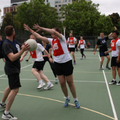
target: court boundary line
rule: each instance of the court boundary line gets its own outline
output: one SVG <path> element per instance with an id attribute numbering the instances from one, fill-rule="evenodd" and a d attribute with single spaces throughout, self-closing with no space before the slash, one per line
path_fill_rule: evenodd
<path id="1" fill-rule="evenodd" d="M 64 101 L 62 101 L 55 99 L 45 97 L 32 95 L 19 93 L 16 95 L 22 96 L 34 98 L 38 98 L 47 100 L 56 102 L 60 103 L 64 103 Z M 114 120 L 116 120 L 114 118 L 110 116 L 103 113 L 99 112 L 95 110 L 94 110 L 84 107 L 81 106 L 80 108 L 81 108 L 88 111 L 98 114 L 111 119 Z M 74 104 L 70 103 L 68 104 L 74 106 L 76 106 Z M 0 93 L 5 93 L 2 91 L 0 91 Z"/>
<path id="2" fill-rule="evenodd" d="M 105 81 L 108 93 L 108 94 L 110 101 L 113 113 L 115 120 L 118 120 L 117 114 L 115 108 L 114 104 L 110 90 L 110 87 L 109 89 L 107 78 L 104 70 L 102 70 Z M 101 60 L 100 56 L 98 54 L 99 60 Z"/>

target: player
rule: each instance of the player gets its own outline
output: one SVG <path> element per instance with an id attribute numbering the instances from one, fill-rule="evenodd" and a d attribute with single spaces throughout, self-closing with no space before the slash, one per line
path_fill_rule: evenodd
<path id="1" fill-rule="evenodd" d="M 102 65 L 103 65 L 104 57 L 108 58 L 107 59 L 106 68 L 110 70 L 111 69 L 108 65 L 110 60 L 110 58 L 109 54 L 105 54 L 104 52 L 108 50 L 107 45 L 107 43 L 108 37 L 109 39 L 112 34 L 111 32 L 107 37 L 105 37 L 103 32 L 101 32 L 100 35 L 100 39 L 98 39 L 97 44 L 95 47 L 94 54 L 96 53 L 97 47 L 99 47 L 99 54 L 101 58 L 100 65 L 100 69 L 98 70 L 103 70 Z M 116 30 L 116 27 L 115 28 Z"/>
<path id="2" fill-rule="evenodd" d="M 47 61 L 49 62 L 49 63 L 55 78 L 55 84 L 59 83 L 58 82 L 57 76 L 55 72 L 54 65 L 54 63 L 51 63 L 48 58 L 45 52 L 43 52 L 44 64 L 44 66 Z M 51 50 L 51 45 L 46 43 L 47 42 L 42 41 L 42 44 L 43 46 L 47 51 L 50 55 L 52 59 Z"/>
<path id="3" fill-rule="evenodd" d="M 111 49 L 110 50 L 105 52 L 105 54 L 106 54 L 112 51 L 112 58 L 111 62 L 112 72 L 113 79 L 112 80 L 109 84 L 113 84 L 120 85 L 120 81 L 117 83 L 116 78 L 116 72 L 118 72 L 119 77 L 119 81 L 120 79 L 120 39 L 118 38 L 119 32 L 117 31 L 113 31 L 112 34 L 113 40 L 111 42 Z"/>
<path id="4" fill-rule="evenodd" d="M 88 48 L 85 41 L 81 35 L 77 48 L 80 48 L 80 53 L 81 51 L 82 58 L 79 59 L 83 60 L 83 55 L 85 59 L 86 57 L 84 53 L 84 49 L 85 47 Z"/>
<path id="5" fill-rule="evenodd" d="M 39 82 L 39 84 L 37 88 L 38 89 L 44 88 L 46 90 L 50 89 L 54 86 L 43 73 L 44 60 L 42 56 L 42 52 L 44 51 L 49 59 L 50 62 L 53 62 L 52 59 L 48 53 L 40 43 L 37 43 L 37 49 L 34 51 L 30 52 L 31 56 L 33 59 L 34 63 L 31 71 L 37 79 Z M 25 51 L 20 60 L 21 61 L 23 61 L 23 58 L 27 55 L 28 51 Z M 32 39 L 36 40 L 36 38 L 33 34 L 32 36 L 31 34 L 30 39 Z M 44 85 L 45 87 L 45 83 L 41 80 L 43 79 L 47 84 L 47 85 L 45 88 Z"/>
<path id="6" fill-rule="evenodd" d="M 74 38 L 72 33 L 70 33 L 69 36 L 70 36 L 67 41 L 68 43 L 68 47 L 70 52 L 72 52 L 72 56 L 74 61 L 74 66 L 76 64 L 75 57 L 75 53 L 74 55 L 75 50 L 75 46 L 77 43 L 77 41 L 75 37 Z"/>
<path id="7" fill-rule="evenodd" d="M 0 109 L 5 109 L 4 113 L 2 115 L 2 119 L 7 120 L 5 119 L 12 120 L 17 120 L 17 118 L 13 116 L 10 112 L 10 109 L 17 94 L 19 90 L 19 87 L 21 87 L 19 75 L 20 71 L 20 57 L 23 53 L 25 51 L 31 48 L 29 46 L 28 44 L 25 45 L 24 43 L 22 46 L 15 40 L 15 31 L 13 27 L 14 26 L 6 26 L 5 28 L 6 40 L 4 42 L 2 47 L 4 56 L 6 61 L 5 64 L 5 72 L 8 78 L 9 84 L 9 85 L 5 90 L 3 95 L 2 102 L 0 104 Z M 5 102 L 7 98 L 7 103 L 5 106 Z M 21 46 L 21 50 L 20 49 Z"/>
<path id="8" fill-rule="evenodd" d="M 61 34 L 61 30 L 59 28 L 55 28 L 51 29 L 40 27 L 40 26 L 36 24 L 34 25 L 34 29 L 39 29 L 47 32 L 50 33 L 53 38 L 47 38 L 42 36 L 35 32 L 26 25 L 24 23 L 24 28 L 35 35 L 37 38 L 41 40 L 47 42 L 45 43 L 50 43 L 52 46 L 54 59 L 55 71 L 57 75 L 63 92 L 66 98 L 64 105 L 64 107 L 67 107 L 69 105 L 70 99 L 69 95 L 68 94 L 68 90 L 66 85 L 66 81 L 67 82 L 72 94 L 74 98 L 75 107 L 77 108 L 81 108 L 80 107 L 76 94 L 76 91 L 75 86 L 73 80 L 73 69 L 72 60 L 68 50 L 66 41 L 65 37 Z"/>

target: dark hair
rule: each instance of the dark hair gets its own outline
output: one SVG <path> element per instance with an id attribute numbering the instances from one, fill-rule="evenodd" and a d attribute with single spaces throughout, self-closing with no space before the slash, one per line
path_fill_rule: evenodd
<path id="1" fill-rule="evenodd" d="M 57 27 L 54 27 L 56 28 L 52 28 L 55 29 L 57 32 L 62 33 L 61 29 Z"/>
<path id="2" fill-rule="evenodd" d="M 118 31 L 114 31 L 111 33 L 116 33 L 116 35 L 119 35 L 119 32 Z"/>
<path id="3" fill-rule="evenodd" d="M 13 34 L 14 30 L 13 26 L 9 25 L 10 26 L 6 26 L 4 31 L 6 35 L 7 36 L 11 36 Z"/>

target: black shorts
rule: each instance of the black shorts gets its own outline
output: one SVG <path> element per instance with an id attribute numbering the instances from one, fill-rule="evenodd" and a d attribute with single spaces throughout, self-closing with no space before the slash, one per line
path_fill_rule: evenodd
<path id="1" fill-rule="evenodd" d="M 75 48 L 69 48 L 70 53 L 71 52 L 75 52 Z"/>
<path id="2" fill-rule="evenodd" d="M 45 63 L 43 62 L 45 61 L 35 61 L 32 68 L 36 68 L 38 71 L 43 70 L 43 67 Z"/>
<path id="3" fill-rule="evenodd" d="M 20 80 L 19 73 L 14 73 L 16 74 L 8 75 L 9 86 L 11 90 L 14 89 L 21 87 Z"/>
<path id="4" fill-rule="evenodd" d="M 54 65 L 55 71 L 58 76 L 62 75 L 67 76 L 71 75 L 73 73 L 73 69 L 72 60 L 69 61 L 65 63 L 58 63 L 54 62 Z"/>
<path id="5" fill-rule="evenodd" d="M 112 66 L 116 66 L 116 67 L 120 68 L 120 63 L 117 63 L 116 59 L 117 61 L 117 57 L 112 57 L 111 62 L 111 68 Z"/>
<path id="6" fill-rule="evenodd" d="M 100 56 L 101 57 L 110 55 L 108 53 L 106 54 L 103 52 L 99 52 Z"/>

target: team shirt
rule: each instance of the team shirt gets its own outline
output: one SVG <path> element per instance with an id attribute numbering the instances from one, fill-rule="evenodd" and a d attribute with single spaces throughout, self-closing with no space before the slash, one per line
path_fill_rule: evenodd
<path id="1" fill-rule="evenodd" d="M 98 39 L 97 44 L 99 48 L 99 52 L 104 52 L 108 50 L 107 47 L 107 43 L 108 37 L 103 38 L 105 39 Z"/>
<path id="2" fill-rule="evenodd" d="M 37 47 L 36 50 L 30 52 L 30 54 L 33 59 L 33 61 L 44 61 L 43 57 L 42 56 L 42 52 L 46 49 L 39 43 L 37 43 Z"/>
<path id="3" fill-rule="evenodd" d="M 68 41 L 69 45 L 69 48 L 75 48 L 75 45 L 70 45 L 70 43 L 75 43 L 77 41 L 75 37 L 71 37 L 73 38 L 69 37 L 67 41 Z"/>
<path id="4" fill-rule="evenodd" d="M 85 44 L 86 44 L 85 40 L 79 40 L 80 49 L 84 49 L 85 48 Z"/>
<path id="5" fill-rule="evenodd" d="M 5 58 L 6 62 L 5 63 L 5 72 L 7 75 L 11 75 L 16 73 L 20 73 L 20 58 L 19 58 L 13 62 L 6 56 L 10 53 L 11 53 L 15 54 L 19 52 L 21 47 L 21 44 L 19 43 L 15 40 L 13 40 L 13 42 L 7 39 L 3 42 L 2 48 L 3 54 Z"/>
<path id="6" fill-rule="evenodd" d="M 53 51 L 54 61 L 58 63 L 64 63 L 69 61 L 72 60 L 71 56 L 70 55 L 67 47 L 66 38 L 61 34 L 62 35 L 62 39 L 58 38 L 57 39 L 49 38 L 48 39 L 49 42 L 52 46 Z"/>
<path id="7" fill-rule="evenodd" d="M 112 52 L 112 57 L 118 57 L 119 50 L 118 46 L 120 46 L 120 39 L 118 38 L 116 39 L 114 41 L 114 38 L 111 42 L 111 46 Z"/>

